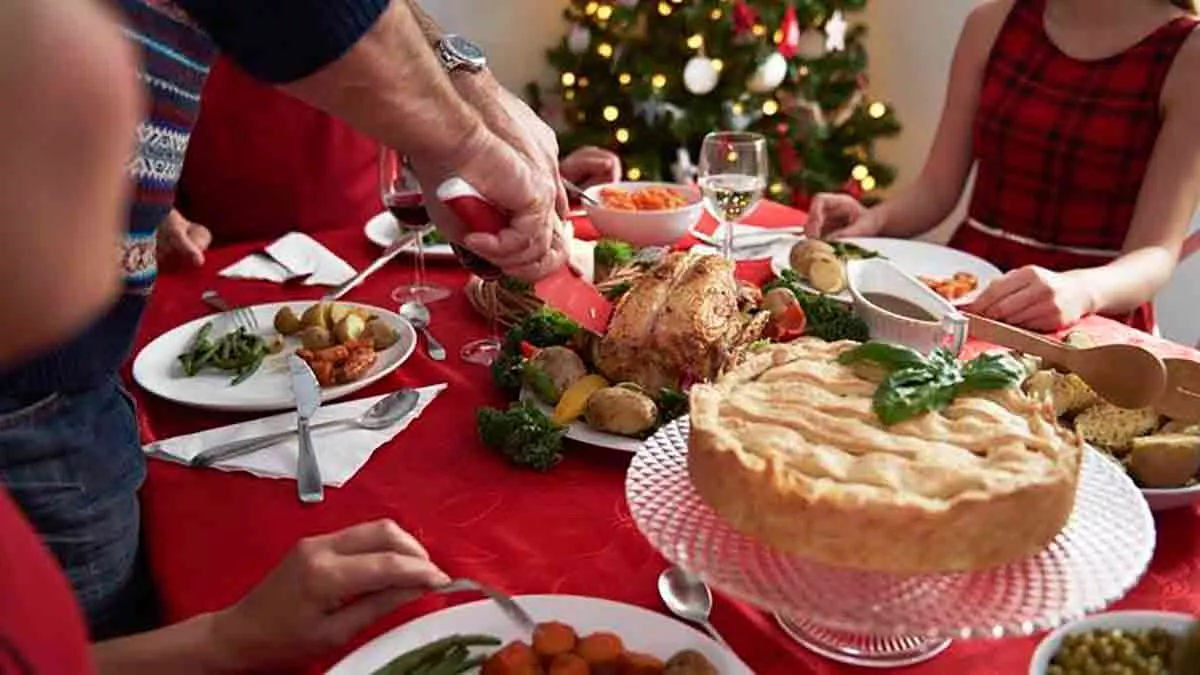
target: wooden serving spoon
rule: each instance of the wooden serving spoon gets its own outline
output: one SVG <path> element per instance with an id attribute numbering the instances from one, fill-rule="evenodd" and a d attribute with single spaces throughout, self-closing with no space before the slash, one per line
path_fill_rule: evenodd
<path id="1" fill-rule="evenodd" d="M 1054 366 L 1075 373 L 1082 379 L 1103 399 L 1118 407 L 1133 409 L 1154 405 L 1164 393 L 1167 383 L 1167 370 L 1161 358 L 1142 347 L 1124 344 L 1113 344 L 1087 348 L 1073 348 L 1056 341 L 1031 332 L 973 314 L 967 314 L 970 320 L 970 335 L 978 339 L 1040 357 L 1047 366 Z"/>
<path id="2" fill-rule="evenodd" d="M 1155 406 L 1160 413 L 1173 419 L 1189 422 L 1200 422 L 1200 362 L 1179 358 L 1169 358 L 1164 360 L 1167 372 L 1167 388 Z"/>

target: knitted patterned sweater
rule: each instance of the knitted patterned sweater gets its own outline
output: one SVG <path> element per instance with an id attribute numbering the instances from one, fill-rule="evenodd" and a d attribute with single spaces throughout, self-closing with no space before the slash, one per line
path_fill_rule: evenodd
<path id="1" fill-rule="evenodd" d="M 307 76 L 344 54 L 375 22 L 389 0 L 117 0 L 126 18 L 124 32 L 142 51 L 141 79 L 147 89 L 150 106 L 138 129 L 137 151 L 128 168 L 135 183 L 122 259 L 125 293 L 104 316 L 69 342 L 48 353 L 0 374 L 0 395 L 36 399 L 53 392 L 76 392 L 95 387 L 113 377 L 128 355 L 156 273 L 155 232 L 172 207 L 190 133 L 195 121 L 204 82 L 218 47 L 252 75 L 270 83 L 284 83 Z"/>

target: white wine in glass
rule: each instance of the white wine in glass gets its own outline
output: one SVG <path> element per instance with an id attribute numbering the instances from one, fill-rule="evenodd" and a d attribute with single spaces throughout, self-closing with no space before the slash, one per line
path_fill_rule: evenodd
<path id="1" fill-rule="evenodd" d="M 761 199 L 766 186 L 768 169 L 765 138 L 760 134 L 745 132 L 712 132 L 704 139 L 700 159 L 699 183 L 706 209 L 719 223 L 718 231 L 722 234 L 722 253 L 728 259 L 733 260 L 734 236 L 734 225 L 755 207 Z"/>

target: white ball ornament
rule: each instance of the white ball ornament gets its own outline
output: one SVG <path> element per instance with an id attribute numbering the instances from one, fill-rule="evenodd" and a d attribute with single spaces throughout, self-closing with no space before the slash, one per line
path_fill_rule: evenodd
<path id="1" fill-rule="evenodd" d="M 763 94 L 771 92 L 778 88 L 783 82 L 787 74 L 787 61 L 779 52 L 772 52 L 758 67 L 748 80 L 747 87 L 752 93 Z"/>
<path id="2" fill-rule="evenodd" d="M 683 82 L 686 89 L 694 95 L 703 95 L 712 91 L 716 88 L 719 78 L 719 73 L 712 60 L 704 56 L 694 56 L 686 64 L 683 73 Z"/>
<path id="3" fill-rule="evenodd" d="M 586 52 L 590 46 L 591 34 L 587 28 L 581 25 L 575 25 L 570 30 L 567 37 L 567 48 L 574 54 L 582 54 Z"/>

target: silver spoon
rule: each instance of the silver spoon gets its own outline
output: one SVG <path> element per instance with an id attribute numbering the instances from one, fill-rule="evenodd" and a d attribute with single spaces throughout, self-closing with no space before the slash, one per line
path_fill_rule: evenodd
<path id="1" fill-rule="evenodd" d="M 714 640 L 727 649 L 729 645 L 721 636 L 709 620 L 713 600 L 709 586 L 675 566 L 663 571 L 658 578 L 657 585 L 660 596 L 667 608 L 678 617 L 696 624 L 705 630 Z"/>
<path id="2" fill-rule="evenodd" d="M 415 390 L 406 388 L 391 394 L 378 401 L 360 416 L 356 418 L 346 418 L 321 422 L 310 426 L 310 431 L 336 426 L 351 425 L 366 429 L 375 430 L 387 428 L 411 413 L 418 403 L 419 396 Z M 195 456 L 190 462 L 191 466 L 205 467 L 219 462 L 253 453 L 287 439 L 296 434 L 295 428 L 290 430 L 231 442 L 212 447 Z"/>
<path id="3" fill-rule="evenodd" d="M 431 317 L 429 310 L 423 303 L 407 302 L 400 307 L 400 314 L 422 333 L 427 343 L 427 350 L 431 360 L 442 361 L 446 359 L 446 351 L 439 341 L 435 339 L 428 329 Z"/>
<path id="4" fill-rule="evenodd" d="M 594 198 L 583 189 L 572 182 L 564 179 L 563 184 L 567 191 L 577 196 L 582 201 L 592 206 L 597 207 L 602 206 L 599 201 Z"/>

